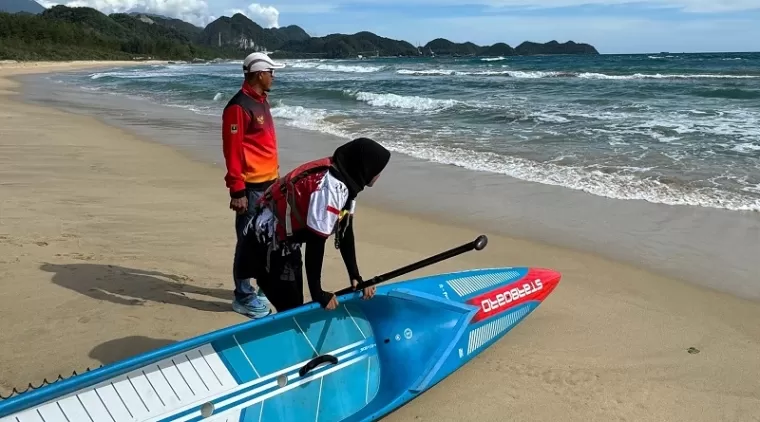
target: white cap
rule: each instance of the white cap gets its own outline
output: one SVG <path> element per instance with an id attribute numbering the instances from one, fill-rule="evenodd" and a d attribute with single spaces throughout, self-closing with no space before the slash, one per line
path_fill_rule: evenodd
<path id="1" fill-rule="evenodd" d="M 249 73 L 263 71 L 271 69 L 280 68 L 286 67 L 285 65 L 274 61 L 267 55 L 261 52 L 257 52 L 249 55 L 244 59 L 243 66 L 243 73 Z"/>

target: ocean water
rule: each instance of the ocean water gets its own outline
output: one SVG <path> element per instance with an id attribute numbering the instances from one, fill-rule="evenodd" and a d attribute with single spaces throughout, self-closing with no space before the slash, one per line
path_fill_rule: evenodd
<path id="1" fill-rule="evenodd" d="M 393 150 L 421 159 L 579 190 L 615 199 L 639 199 L 662 204 L 699 206 L 742 211 L 760 211 L 760 53 L 692 54 L 662 54 L 656 55 L 629 55 L 463 58 L 377 58 L 350 60 L 286 60 L 287 67 L 276 72 L 271 98 L 276 123 L 348 138 L 369 135 Z M 189 109 L 200 114 L 219 115 L 227 100 L 237 91 L 241 82 L 240 62 L 157 65 L 80 74 L 64 77 L 86 89 L 147 98 L 162 104 Z"/>

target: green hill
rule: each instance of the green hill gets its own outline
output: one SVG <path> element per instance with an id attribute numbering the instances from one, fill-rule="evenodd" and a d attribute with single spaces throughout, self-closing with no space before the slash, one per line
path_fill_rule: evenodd
<path id="1" fill-rule="evenodd" d="M 352 34 L 333 34 L 322 37 L 312 37 L 301 28 L 295 25 L 279 28 L 263 28 L 242 14 L 219 18 L 202 28 L 178 19 L 143 13 L 118 13 L 107 15 L 88 7 L 69 7 L 58 5 L 38 13 L 0 13 L 0 59 L 24 60 L 123 59 L 149 58 L 169 60 L 240 59 L 250 52 L 263 50 L 271 52 L 273 57 L 289 57 L 349 58 L 359 56 L 415 56 L 422 55 L 489 56 L 549 54 L 598 54 L 595 48 L 587 44 L 549 42 L 545 44 L 526 42 L 515 48 L 503 43 L 483 47 L 472 43 L 455 43 L 440 37 L 419 48 L 405 41 L 387 38 L 365 31 Z M 5 2 L 22 0 L 0 0 Z"/>

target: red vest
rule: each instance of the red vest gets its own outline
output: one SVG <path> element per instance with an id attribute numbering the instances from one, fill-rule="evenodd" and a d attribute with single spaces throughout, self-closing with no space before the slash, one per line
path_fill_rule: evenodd
<path id="1" fill-rule="evenodd" d="M 276 218 L 276 227 L 275 231 L 277 240 L 282 241 L 289 237 L 298 231 L 307 228 L 306 221 L 309 204 L 312 193 L 318 189 L 320 182 L 332 164 L 332 157 L 327 157 L 302 164 L 274 182 L 266 191 L 258 201 L 260 205 L 270 208 Z"/>

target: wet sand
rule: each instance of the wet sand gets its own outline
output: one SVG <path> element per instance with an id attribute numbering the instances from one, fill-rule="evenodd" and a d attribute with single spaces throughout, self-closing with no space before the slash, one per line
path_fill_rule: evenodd
<path id="1" fill-rule="evenodd" d="M 0 340 L 4 346 L 0 363 L 0 392 L 95 366 L 245 320 L 230 310 L 232 287 L 230 268 L 234 242 L 233 221 L 220 165 L 210 158 L 218 146 L 216 126 L 206 126 L 203 119 L 182 118 L 181 110 L 159 112 L 149 104 L 120 115 L 105 97 L 74 114 L 21 102 L 15 97 L 0 95 L 0 266 Z M 572 199 L 550 186 L 514 184 L 508 195 L 490 195 L 503 211 L 498 223 L 489 218 L 494 209 L 475 209 L 440 192 L 454 192 L 454 182 L 486 197 L 493 176 L 469 174 L 433 191 L 408 182 L 407 195 L 425 195 L 425 208 L 397 194 L 391 202 L 386 195 L 406 180 L 426 181 L 431 167 L 397 155 L 376 188 L 367 191 L 357 211 L 358 261 L 365 278 L 473 239 L 479 233 L 489 234 L 489 247 L 420 271 L 416 275 L 489 266 L 527 265 L 553 268 L 563 273 L 561 285 L 532 315 L 474 361 L 390 417 L 394 421 L 530 420 L 609 421 L 760 421 L 760 307 L 757 302 L 703 288 L 696 277 L 669 278 L 645 269 L 648 245 L 638 245 L 640 265 L 615 261 L 590 252 L 611 248 L 592 233 L 569 247 L 552 246 L 536 235 L 533 240 L 521 240 L 559 223 L 534 224 L 551 208 L 535 208 L 532 219 L 509 214 L 521 206 L 519 194 L 552 204 L 552 217 L 576 221 L 565 230 L 582 232 L 584 220 L 591 220 L 610 237 L 622 230 L 616 203 L 600 202 L 598 214 L 581 218 Z M 285 168 L 331 150 L 337 141 L 285 128 L 281 132 Z M 329 247 L 324 276 L 326 286 L 336 289 L 345 286 L 345 271 L 338 253 Z M 666 260 L 676 274 L 690 273 L 678 260 L 701 261 L 685 249 Z M 72 99 L 48 94 L 50 106 L 71 104 Z M 5 94 L 22 88 L 3 77 L 0 89 Z M 666 235 L 657 238 L 665 254 L 670 244 Z M 663 222 L 679 211 L 665 209 L 659 217 Z M 116 128 L 102 121 L 129 121 L 133 123 Z M 499 227 L 509 227 L 517 236 L 504 236 Z M 749 229 L 738 241 L 753 241 Z M 0 69 L 0 78 L 19 71 Z M 686 224 L 684 237 L 697 230 Z M 437 165 L 436 171 L 457 171 Z"/>

